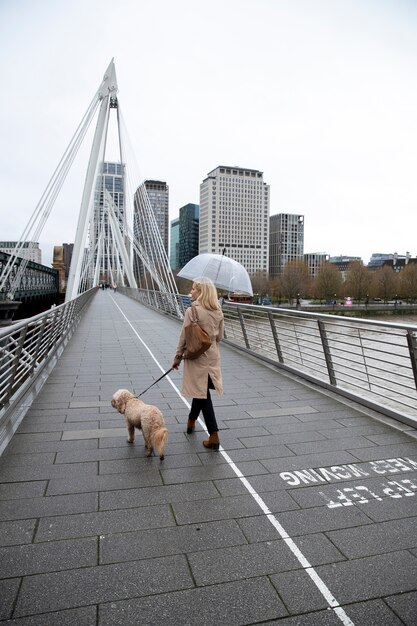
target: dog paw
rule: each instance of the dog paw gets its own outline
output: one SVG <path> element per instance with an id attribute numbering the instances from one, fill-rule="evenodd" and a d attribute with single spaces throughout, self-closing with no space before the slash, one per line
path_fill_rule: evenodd
<path id="1" fill-rule="evenodd" d="M 163 461 L 164 459 L 164 455 L 161 455 L 160 457 L 160 461 Z"/>
<path id="2" fill-rule="evenodd" d="M 135 443 L 134 442 L 134 440 L 127 439 L 127 442 L 131 444 Z"/>

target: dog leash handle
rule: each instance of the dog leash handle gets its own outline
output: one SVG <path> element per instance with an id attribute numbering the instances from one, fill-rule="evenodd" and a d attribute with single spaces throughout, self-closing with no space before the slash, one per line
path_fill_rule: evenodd
<path id="1" fill-rule="evenodd" d="M 138 395 L 134 397 L 138 398 L 140 397 L 163 378 L 169 374 L 174 368 L 172 367 L 167 371 L 159 378 L 155 381 L 147 388 Z"/>

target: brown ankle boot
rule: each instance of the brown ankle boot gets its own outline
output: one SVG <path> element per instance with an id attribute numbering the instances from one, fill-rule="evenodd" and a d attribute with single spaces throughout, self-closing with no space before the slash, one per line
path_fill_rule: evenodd
<path id="1" fill-rule="evenodd" d="M 187 434 L 191 434 L 194 432 L 195 428 L 195 420 L 189 419 L 188 418 L 187 425 L 187 431 L 186 429 Z"/>
<path id="2" fill-rule="evenodd" d="M 210 449 L 217 450 L 219 449 L 220 442 L 219 439 L 218 432 L 215 432 L 210 435 L 208 440 L 204 440 L 203 442 L 203 446 Z"/>

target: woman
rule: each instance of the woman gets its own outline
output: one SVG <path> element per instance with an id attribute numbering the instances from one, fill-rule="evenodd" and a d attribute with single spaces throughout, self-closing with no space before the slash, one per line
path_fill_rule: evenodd
<path id="1" fill-rule="evenodd" d="M 193 283 L 191 291 L 192 307 L 196 307 L 200 327 L 207 332 L 213 341 L 210 348 L 197 359 L 184 359 L 184 372 L 182 390 L 183 395 L 193 398 L 187 425 L 187 434 L 193 433 L 195 428 L 195 422 L 201 411 L 209 434 L 209 439 L 203 441 L 204 447 L 218 451 L 220 443 L 217 423 L 209 390 L 214 388 L 218 395 L 222 395 L 223 391 L 222 377 L 220 365 L 220 356 L 218 344 L 223 337 L 224 329 L 223 314 L 218 301 L 216 289 L 213 283 L 208 279 L 201 279 Z M 191 307 L 186 311 L 182 329 L 172 367 L 178 369 L 186 346 L 184 328 L 191 323 Z"/>

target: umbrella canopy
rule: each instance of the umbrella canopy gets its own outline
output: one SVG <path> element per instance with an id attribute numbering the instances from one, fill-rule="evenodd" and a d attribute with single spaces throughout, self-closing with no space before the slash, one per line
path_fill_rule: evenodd
<path id="1" fill-rule="evenodd" d="M 192 280 L 197 280 L 200 278 L 207 278 L 211 279 L 215 286 L 226 290 L 230 292 L 240 292 L 253 295 L 252 285 L 248 274 L 243 265 L 231 258 L 217 254 L 204 253 L 196 256 L 187 263 L 178 274 L 178 276 Z"/>

